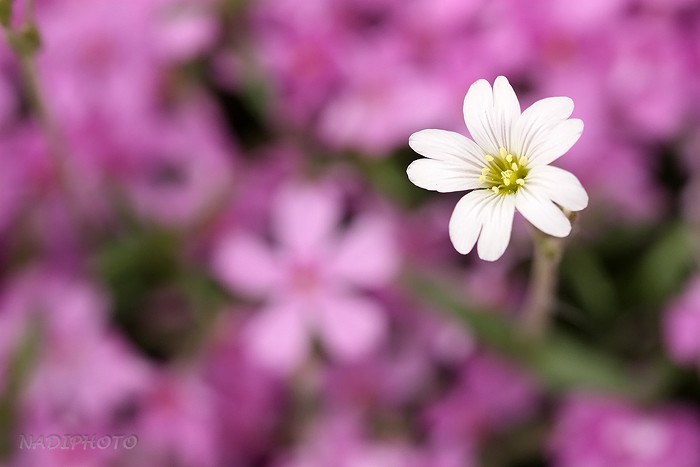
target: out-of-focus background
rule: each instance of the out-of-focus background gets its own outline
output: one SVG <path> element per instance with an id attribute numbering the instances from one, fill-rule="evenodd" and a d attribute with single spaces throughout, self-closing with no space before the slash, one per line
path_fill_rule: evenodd
<path id="1" fill-rule="evenodd" d="M 700 467 L 700 206 L 700 2 L 693 0 L 38 0 L 1 1 L 0 8 L 14 2 L 9 35 L 0 50 L 0 464 L 10 466 L 455 467 Z M 419 156 L 406 147 L 410 133 L 429 127 L 463 132 L 462 99 L 472 81 L 507 75 L 525 107 L 541 97 L 570 95 L 586 128 L 579 143 L 556 164 L 575 173 L 590 193 L 591 205 L 580 215 L 563 261 L 551 335 L 540 341 L 525 340 L 515 325 L 527 286 L 532 255 L 531 230 L 517 215 L 511 246 L 501 260 L 490 264 L 454 251 L 447 235 L 448 218 L 460 194 L 436 194 L 414 187 L 405 176 L 405 167 Z"/>

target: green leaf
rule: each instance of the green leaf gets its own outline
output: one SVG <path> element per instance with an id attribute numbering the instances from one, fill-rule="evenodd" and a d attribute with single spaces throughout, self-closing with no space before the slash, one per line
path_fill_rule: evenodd
<path id="1" fill-rule="evenodd" d="M 561 266 L 562 283 L 585 310 L 596 315 L 606 315 L 616 311 L 619 306 L 619 299 L 611 278 L 596 255 L 588 250 L 579 249 L 568 252 Z"/>
<path id="2" fill-rule="evenodd" d="M 687 230 L 680 225 L 674 225 L 666 230 L 641 260 L 634 276 L 632 293 L 637 297 L 639 303 L 650 305 L 662 303 L 676 292 L 695 266 L 692 247 Z"/>
<path id="3" fill-rule="evenodd" d="M 455 294 L 431 279 L 413 277 L 408 280 L 414 294 L 455 315 L 471 330 L 481 343 L 526 368 L 546 387 L 555 392 L 562 392 L 578 389 L 589 389 L 617 394 L 636 399 L 649 398 L 656 387 L 635 377 L 622 363 L 614 357 L 586 347 L 567 335 L 553 331 L 543 339 L 532 339 L 521 333 L 514 323 L 497 313 L 475 310 L 465 305 L 455 298 Z"/>
<path id="4" fill-rule="evenodd" d="M 12 18 L 13 4 L 13 0 L 0 0 L 0 24 L 7 29 L 10 25 Z"/>
<path id="5" fill-rule="evenodd" d="M 33 319 L 29 324 L 23 337 L 8 366 L 5 391 L 0 398 L 0 458 L 5 459 L 9 457 L 15 447 L 13 433 L 17 419 L 17 413 L 18 407 L 17 402 L 24 384 L 36 360 L 41 343 L 42 326 L 38 319 Z"/>

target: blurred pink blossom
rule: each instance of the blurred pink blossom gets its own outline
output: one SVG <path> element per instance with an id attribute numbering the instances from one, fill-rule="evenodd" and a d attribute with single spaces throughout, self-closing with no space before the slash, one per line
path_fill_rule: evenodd
<path id="1" fill-rule="evenodd" d="M 536 410 L 538 399 L 538 390 L 531 378 L 508 362 L 486 354 L 472 356 L 461 373 L 459 383 L 444 397 L 437 401 L 426 413 L 426 419 L 429 425 L 431 440 L 440 445 L 458 445 L 462 443 L 477 444 L 487 436 L 513 424 L 524 420 Z"/>
<path id="2" fill-rule="evenodd" d="M 671 357 L 677 362 L 683 364 L 692 364 L 700 367 L 700 279 L 694 278 L 686 287 L 682 294 L 676 298 L 668 305 L 664 317 L 664 340 Z"/>
<path id="3" fill-rule="evenodd" d="M 295 451 L 277 465 L 277 467 L 325 467 L 329 466 L 340 467 L 423 467 L 428 465 L 422 463 L 420 451 L 400 441 L 381 441 L 369 439 L 362 431 L 361 425 L 355 417 L 344 414 L 331 414 L 312 426 L 306 440 L 302 441 Z"/>
<path id="4" fill-rule="evenodd" d="M 163 371 L 151 384 L 148 392 L 142 401 L 143 409 L 134 428 L 139 437 L 139 445 L 132 451 L 125 451 L 126 460 L 131 465 L 164 465 L 176 459 L 184 465 L 195 465 L 204 467 L 217 465 L 220 449 L 215 433 L 215 414 L 210 391 L 197 375 L 182 371 Z"/>
<path id="5" fill-rule="evenodd" d="M 398 259 L 389 223 L 369 214 L 358 217 L 345 232 L 338 232 L 342 214 L 342 203 L 330 187 L 289 185 L 281 189 L 275 202 L 271 219 L 271 231 L 276 244 L 270 245 L 260 238 L 247 233 L 233 234 L 223 239 L 214 253 L 213 261 L 215 273 L 228 287 L 244 295 L 265 300 L 264 308 L 251 320 L 246 336 L 252 356 L 264 364 L 279 371 L 290 371 L 298 367 L 309 351 L 310 338 L 317 333 L 332 356 L 342 359 L 354 359 L 371 350 L 384 335 L 385 320 L 380 304 L 357 292 L 384 286 L 394 273 Z"/>
<path id="6" fill-rule="evenodd" d="M 639 409 L 624 401 L 608 398 L 581 395 L 571 397 L 560 410 L 551 440 L 551 450 L 555 467 L 692 467 L 700 465 L 700 420 L 697 413 L 688 407 L 678 406 L 667 406 L 651 410 Z"/>
<path id="7" fill-rule="evenodd" d="M 5 292 L 0 310 L 0 317 L 5 323 L 0 327 L 12 330 L 12 334 L 0 352 L 3 359 L 12 358 L 34 338 L 36 349 L 35 361 L 30 362 L 29 371 L 21 402 L 25 410 L 23 428 L 38 430 L 49 427 L 73 430 L 81 427 L 102 426 L 110 421 L 117 411 L 146 388 L 150 377 L 150 366 L 138 357 L 120 336 L 107 326 L 107 304 L 103 294 L 88 283 L 55 271 L 38 269 L 21 275 Z"/>
<path id="8" fill-rule="evenodd" d="M 217 328 L 218 332 L 208 347 L 202 369 L 205 381 L 208 387 L 213 409 L 216 414 L 216 423 L 222 458 L 219 460 L 225 465 L 250 465 L 257 458 L 265 454 L 274 438 L 283 414 L 284 386 L 275 378 L 245 358 L 245 351 L 240 338 L 242 323 L 239 315 L 229 314 L 222 318 Z"/>

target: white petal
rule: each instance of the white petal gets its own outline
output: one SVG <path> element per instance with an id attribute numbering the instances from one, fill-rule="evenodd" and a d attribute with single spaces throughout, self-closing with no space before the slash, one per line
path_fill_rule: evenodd
<path id="1" fill-rule="evenodd" d="M 516 194 L 516 208 L 530 223 L 543 232 L 549 235 L 557 237 L 565 237 L 571 232 L 571 223 L 561 210 L 543 193 L 538 192 L 536 189 L 526 187 L 519 190 Z"/>
<path id="2" fill-rule="evenodd" d="M 426 189 L 444 193 L 446 192 L 463 191 L 477 188 L 482 184 L 479 180 L 481 173 L 479 170 L 469 167 L 460 166 L 453 163 L 429 159 L 420 159 L 411 163 L 407 169 L 407 174 L 410 181 L 419 187 Z"/>
<path id="3" fill-rule="evenodd" d="M 543 132 L 547 132 L 553 127 L 569 118 L 573 112 L 574 106 L 573 100 L 567 97 L 550 97 L 535 102 L 523 112 L 517 123 L 515 142 L 515 151 L 518 155 L 530 157 L 528 153 L 532 144 Z"/>
<path id="4" fill-rule="evenodd" d="M 495 79 L 493 90 L 494 116 L 497 123 L 502 132 L 496 135 L 504 148 L 508 149 L 512 149 L 513 135 L 512 136 L 515 124 L 519 118 L 521 110 L 519 102 L 513 89 L 506 77 L 500 76 Z"/>
<path id="5" fill-rule="evenodd" d="M 515 208 L 515 196 L 511 195 L 502 195 L 497 197 L 495 202 L 491 203 L 490 209 L 487 210 L 484 219 L 483 228 L 478 243 L 478 252 L 480 259 L 488 261 L 494 261 L 498 259 L 502 256 L 510 241 L 513 219 Z"/>
<path id="6" fill-rule="evenodd" d="M 409 146 L 416 152 L 430 159 L 464 165 L 465 167 L 472 167 L 479 171 L 484 165 L 485 152 L 475 143 L 463 135 L 450 131 L 434 129 L 427 129 L 412 134 L 409 138 Z"/>
<path id="7" fill-rule="evenodd" d="M 489 83 L 485 80 L 481 79 L 471 85 L 464 99 L 463 112 L 466 125 L 474 141 L 488 153 L 493 154 L 497 154 L 500 146 L 496 139 L 491 120 L 491 115 L 493 107 L 493 92 Z"/>
<path id="8" fill-rule="evenodd" d="M 583 122 L 579 119 L 569 119 L 558 124 L 550 130 L 539 133 L 533 140 L 529 151 L 526 155 L 533 166 L 549 164 L 563 155 L 577 142 L 581 135 L 584 127 Z"/>
<path id="9" fill-rule="evenodd" d="M 488 190 L 475 190 L 462 197 L 455 207 L 449 223 L 449 232 L 450 238 L 456 250 L 462 254 L 466 254 L 470 252 L 474 246 L 481 230 L 485 213 L 497 199 L 498 195 Z"/>
<path id="10" fill-rule="evenodd" d="M 489 154 L 498 154 L 500 147 L 512 148 L 514 126 L 520 115 L 520 107 L 516 96 L 506 77 L 500 76 L 495 80 L 493 90 L 487 81 L 479 80 L 472 85 L 466 94 L 463 107 L 465 122 L 474 140 Z"/>
<path id="11" fill-rule="evenodd" d="M 527 184 L 535 187 L 560 206 L 571 211 L 579 211 L 587 207 L 589 198 L 585 190 L 578 179 L 571 173 L 565 170 L 555 167 L 546 165 L 542 166 L 534 167 L 527 176 Z"/>

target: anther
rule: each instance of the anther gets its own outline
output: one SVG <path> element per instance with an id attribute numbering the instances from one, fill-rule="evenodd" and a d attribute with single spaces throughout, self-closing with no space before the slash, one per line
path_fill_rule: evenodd
<path id="1" fill-rule="evenodd" d="M 509 186 L 511 182 L 509 178 L 505 178 L 504 177 L 503 182 L 505 186 Z"/>
<path id="2" fill-rule="evenodd" d="M 513 158 L 512 154 L 507 154 L 506 158 L 505 156 L 507 162 L 512 162 Z"/>
<path id="3" fill-rule="evenodd" d="M 489 168 L 485 167 L 483 167 L 481 172 L 484 176 L 488 174 L 490 170 Z"/>
<path id="4" fill-rule="evenodd" d="M 502 147 L 500 149 L 500 155 L 503 159 L 504 158 L 506 157 L 508 153 L 506 149 Z"/>
<path id="5" fill-rule="evenodd" d="M 511 164 L 511 166 L 512 170 L 516 171 L 518 170 L 518 166 L 515 162 Z"/>
<path id="6" fill-rule="evenodd" d="M 496 194 L 500 193 L 499 192 L 499 191 L 498 187 L 494 186 L 490 189 Z"/>
<path id="7" fill-rule="evenodd" d="M 516 184 L 521 185 L 519 186 L 523 186 L 525 183 L 523 179 L 519 178 L 516 180 Z"/>
<path id="8" fill-rule="evenodd" d="M 489 162 L 493 161 L 494 159 L 494 157 L 490 155 L 486 155 L 485 158 L 486 161 Z"/>
<path id="9" fill-rule="evenodd" d="M 528 161 L 527 157 L 523 156 L 522 155 L 519 159 L 519 164 L 522 166 L 526 165 Z"/>
<path id="10" fill-rule="evenodd" d="M 484 183 L 486 181 L 486 177 L 485 175 L 481 175 L 479 178 L 479 181 L 480 183 Z"/>

